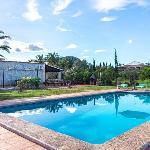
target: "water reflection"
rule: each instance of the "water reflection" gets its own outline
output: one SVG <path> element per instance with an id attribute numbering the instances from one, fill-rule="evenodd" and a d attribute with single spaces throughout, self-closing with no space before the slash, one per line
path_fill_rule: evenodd
<path id="1" fill-rule="evenodd" d="M 136 93 L 134 96 L 138 98 L 144 102 L 142 103 L 149 104 L 150 104 L 150 93 Z"/>
<path id="2" fill-rule="evenodd" d="M 116 94 L 112 94 L 114 95 L 114 99 L 115 109 L 115 114 L 117 118 L 119 107 L 119 98 L 120 100 L 122 96 L 123 97 L 127 95 L 127 93 L 114 93 Z"/>
<path id="3" fill-rule="evenodd" d="M 9 113 L 10 116 L 17 117 L 22 117 L 26 115 L 28 116 L 31 115 L 39 115 L 40 114 L 45 110 L 42 108 L 39 109 L 29 110 L 18 111 L 14 113 Z"/>
<path id="4" fill-rule="evenodd" d="M 145 112 L 135 111 L 127 110 L 119 113 L 125 117 L 130 118 L 141 119 L 145 119 L 150 116 L 150 114 Z"/>
<path id="5" fill-rule="evenodd" d="M 28 110 L 35 110 L 39 108 L 43 108 L 50 112 L 51 113 L 55 113 L 59 111 L 60 109 L 65 108 L 71 108 L 73 109 L 74 107 L 86 105 L 91 102 L 93 101 L 93 105 L 95 106 L 96 105 L 102 106 L 107 104 L 106 102 L 110 103 L 111 105 L 115 100 L 115 105 L 116 113 L 117 115 L 119 104 L 119 97 L 124 95 L 121 95 L 121 93 L 116 93 L 111 94 L 113 93 L 109 94 L 105 94 L 92 96 L 88 96 L 75 98 L 68 99 L 55 101 L 47 102 L 45 102 L 34 104 L 15 106 L 7 108 L 2 108 L 1 107 L 0 112 L 8 113 L 12 113 L 17 111 Z"/>
<path id="6" fill-rule="evenodd" d="M 70 113 L 72 113 L 72 114 L 76 112 L 77 110 L 77 108 L 73 107 L 68 107 L 64 108 Z"/>
<path id="7" fill-rule="evenodd" d="M 52 102 L 52 103 L 46 106 L 45 109 L 49 111 L 51 113 L 55 113 L 59 111 L 59 109 L 63 108 L 63 103 L 61 102 Z"/>
<path id="8" fill-rule="evenodd" d="M 31 114 L 31 116 L 34 112 L 36 113 L 38 108 L 39 109 L 46 110 L 51 113 L 55 113 L 59 112 L 63 108 L 70 113 L 74 113 L 77 111 L 77 107 L 80 106 L 87 105 L 92 102 L 94 106 L 104 106 L 108 104 L 113 104 L 114 106 L 114 110 L 116 117 L 117 117 L 119 109 L 119 100 L 123 97 L 127 95 L 127 93 L 112 93 L 108 94 L 105 94 L 92 96 L 88 96 L 75 98 L 68 99 L 55 101 L 48 102 L 44 102 L 37 104 L 28 105 L 11 107 L 12 108 L 6 108 L 0 109 L 0 112 L 9 113 L 20 112 L 17 114 L 23 115 L 24 112 L 24 115 L 29 115 L 30 112 Z M 129 117 L 127 116 L 133 115 L 133 112 L 131 113 L 132 112 L 126 111 L 128 112 L 123 112 L 119 114 Z M 143 98 L 144 98 L 144 101 L 146 95 L 142 96 L 138 95 L 140 99 Z M 41 113 L 43 112 L 41 111 L 40 111 Z"/>
<path id="9" fill-rule="evenodd" d="M 115 94 L 115 111 L 116 109 L 115 113 L 116 111 L 116 117 L 118 113 L 119 103 L 119 95 L 117 94 Z"/>

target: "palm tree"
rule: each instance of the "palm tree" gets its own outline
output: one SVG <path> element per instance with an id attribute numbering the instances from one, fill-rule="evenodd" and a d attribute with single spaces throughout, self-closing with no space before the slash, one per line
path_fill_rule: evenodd
<path id="1" fill-rule="evenodd" d="M 46 62 L 45 61 L 44 55 L 43 54 L 41 55 L 37 55 L 36 58 L 35 62 L 42 63 Z"/>
<path id="2" fill-rule="evenodd" d="M 28 61 L 30 62 L 34 62 L 41 63 L 45 63 L 45 59 L 43 54 L 41 55 L 37 55 L 35 59 L 32 59 Z"/>
<path id="3" fill-rule="evenodd" d="M 7 45 L 0 45 L 0 50 L 1 50 L 5 51 L 9 53 L 11 48 Z M 6 39 L 10 39 L 10 36 L 5 35 L 3 31 L 1 29 L 0 31 L 0 40 Z M 4 57 L 1 53 L 0 56 L 0 57 Z"/>
<path id="4" fill-rule="evenodd" d="M 59 57 L 58 53 L 54 53 L 56 52 L 52 53 L 48 53 L 48 54 L 45 59 L 48 64 L 48 65 L 57 66 L 58 66 L 59 58 Z"/>

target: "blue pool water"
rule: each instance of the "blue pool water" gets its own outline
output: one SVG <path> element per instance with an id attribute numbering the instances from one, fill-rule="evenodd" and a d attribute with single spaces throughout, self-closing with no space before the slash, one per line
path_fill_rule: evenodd
<path id="1" fill-rule="evenodd" d="M 42 126 L 74 137 L 93 144 L 98 144 L 103 143 L 133 128 L 150 119 L 150 93 L 140 94 L 115 93 L 111 94 L 105 94 L 96 96 L 92 96 L 79 98 L 73 98 L 73 99 L 49 102 L 45 102 L 37 104 L 33 104 L 21 106 L 17 106 L 6 108 L 1 108 L 0 112 L 4 112 L 9 114 L 9 115 L 17 117 L 22 119 Z"/>

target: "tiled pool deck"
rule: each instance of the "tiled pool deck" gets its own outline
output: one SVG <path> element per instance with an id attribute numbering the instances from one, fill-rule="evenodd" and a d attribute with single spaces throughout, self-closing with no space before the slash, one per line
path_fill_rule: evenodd
<path id="1" fill-rule="evenodd" d="M 150 122 L 144 123 L 144 124 L 129 131 L 103 144 L 101 144 L 93 145 L 79 140 L 74 138 L 42 127 L 13 117 L 11 117 L 1 113 L 0 116 L 0 126 L 7 129 L 8 135 L 11 134 L 16 135 L 17 134 L 29 140 L 25 140 L 28 142 L 32 141 L 31 145 L 35 143 L 38 144 L 47 149 L 54 150 L 137 150 L 139 149 L 144 150 L 148 150 L 148 144 L 150 141 Z M 49 96 L 40 98 L 27 99 L 9 100 L 0 102 L 0 107 L 5 106 L 9 106 L 17 104 L 28 103 L 34 103 L 38 101 L 43 101 L 59 99 L 66 98 L 76 97 L 88 95 L 100 94 L 104 93 L 120 91 L 120 90 L 106 90 L 104 91 L 91 91 L 79 93 L 71 94 L 66 94 L 53 96 Z M 7 136 L 4 141 L 4 146 L 6 142 L 7 144 Z M 15 142 L 16 141 L 12 142 L 15 147 Z M 0 131 L 0 136 L 1 134 L 1 129 Z M 138 92 L 142 92 L 144 91 L 140 91 Z"/>

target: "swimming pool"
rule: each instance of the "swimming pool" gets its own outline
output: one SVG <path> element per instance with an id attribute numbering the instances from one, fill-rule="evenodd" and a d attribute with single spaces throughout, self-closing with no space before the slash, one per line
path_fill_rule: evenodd
<path id="1" fill-rule="evenodd" d="M 134 94 L 126 93 L 120 93 L 103 94 L 95 96 L 90 96 L 74 98 L 48 102 L 43 102 L 41 103 L 10 107 L 6 108 L 1 108 L 0 111 L 27 121 L 31 122 L 56 131 L 76 138 L 93 144 L 100 144 L 105 142 L 133 128 L 150 119 L 150 93 L 140 93 Z"/>

